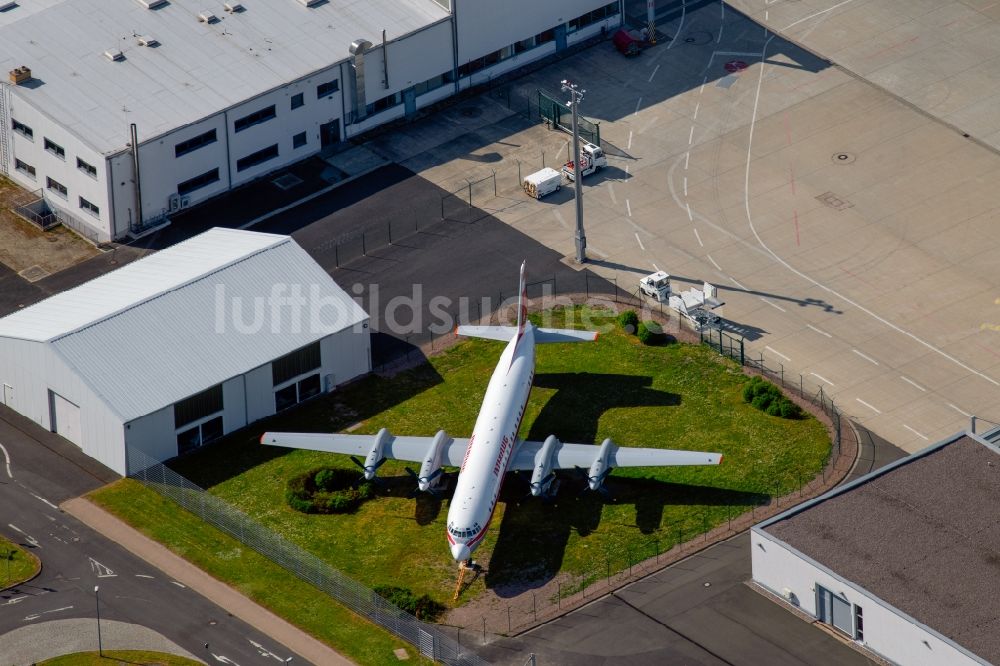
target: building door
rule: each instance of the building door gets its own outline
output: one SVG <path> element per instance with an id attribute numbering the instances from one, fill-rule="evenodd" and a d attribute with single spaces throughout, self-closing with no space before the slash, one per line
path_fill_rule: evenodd
<path id="1" fill-rule="evenodd" d="M 14 399 L 14 388 L 7 384 L 3 384 L 3 404 L 7 406 L 12 406 Z"/>
<path id="2" fill-rule="evenodd" d="M 850 637 L 855 638 L 854 625 L 854 618 L 852 612 L 852 603 L 821 586 L 817 585 L 817 619 L 832 626 Z"/>
<path id="3" fill-rule="evenodd" d="M 82 446 L 82 436 L 80 408 L 57 393 L 49 391 L 52 422 L 51 430 L 79 446 Z"/>
<path id="4" fill-rule="evenodd" d="M 321 149 L 340 142 L 340 119 L 336 119 L 320 126 Z"/>
<path id="5" fill-rule="evenodd" d="M 557 51 L 563 51 L 567 46 L 567 35 L 566 24 L 559 24 L 554 29 L 554 33 Z"/>
<path id="6" fill-rule="evenodd" d="M 416 112 L 416 96 L 415 91 L 412 87 L 403 92 L 403 99 L 406 116 L 413 116 Z"/>

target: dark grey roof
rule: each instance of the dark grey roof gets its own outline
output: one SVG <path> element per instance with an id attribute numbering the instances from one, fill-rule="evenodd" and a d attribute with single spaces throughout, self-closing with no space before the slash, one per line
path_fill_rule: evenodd
<path id="1" fill-rule="evenodd" d="M 765 531 L 984 659 L 1000 664 L 1000 604 L 996 601 L 1000 586 L 1000 454 L 966 435 L 930 453 L 912 457 L 899 466 L 764 527 Z"/>

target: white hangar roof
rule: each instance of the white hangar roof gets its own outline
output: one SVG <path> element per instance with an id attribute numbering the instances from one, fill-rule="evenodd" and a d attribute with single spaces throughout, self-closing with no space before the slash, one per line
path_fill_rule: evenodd
<path id="1" fill-rule="evenodd" d="M 32 0 L 0 13 L 0 72 L 24 65 L 30 68 L 36 81 L 17 87 L 17 93 L 100 152 L 113 153 L 126 147 L 128 123 L 137 122 L 141 142 L 181 127 L 349 58 L 349 45 L 359 37 L 379 44 L 384 28 L 390 41 L 447 18 L 450 14 L 432 0 L 330 0 L 308 8 L 298 0 L 244 0 L 242 12 L 225 12 L 223 0 L 172 0 L 149 10 L 138 0 Z M 112 62 L 103 53 L 110 48 L 120 50 L 125 59 Z M 137 37 L 147 35 L 157 40 L 158 47 L 140 46 Z M 198 16 L 209 9 L 216 19 L 212 22 L 199 21 Z"/>
<path id="2" fill-rule="evenodd" d="M 124 422 L 146 415 L 336 332 L 361 324 L 369 317 L 299 245 L 288 236 L 215 228 L 29 307 L 0 319 L 0 338 L 14 338 L 47 344 Z M 298 309 L 282 299 L 290 295 L 303 297 Z"/>

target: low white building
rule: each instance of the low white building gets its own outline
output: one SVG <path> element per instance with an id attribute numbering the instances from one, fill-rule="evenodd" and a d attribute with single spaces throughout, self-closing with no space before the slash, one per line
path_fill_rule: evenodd
<path id="1" fill-rule="evenodd" d="M 128 473 L 126 448 L 138 450 L 157 460 L 166 460 L 335 387 L 371 370 L 368 316 L 291 237 L 216 228 L 0 319 L 0 380 L 3 404 L 80 446 L 85 452 L 120 474 Z"/>
<path id="2" fill-rule="evenodd" d="M 376 126 L 395 119 L 619 24 L 622 0 L 507 0 L 500 2 L 461 0 L 250 0 L 240 3 L 187 0 L 41 0 L 0 5 L 0 70 L 10 76 L 0 84 L 0 173 L 40 195 L 41 208 L 96 242 L 137 234 L 165 221 L 170 214 L 265 175 Z"/>
<path id="3" fill-rule="evenodd" d="M 906 666 L 929 666 L 1000 663 L 1000 613 L 995 598 L 1000 585 L 1000 448 L 975 434 L 961 433 L 755 526 L 751 532 L 753 579 L 757 584 L 888 661 Z"/>

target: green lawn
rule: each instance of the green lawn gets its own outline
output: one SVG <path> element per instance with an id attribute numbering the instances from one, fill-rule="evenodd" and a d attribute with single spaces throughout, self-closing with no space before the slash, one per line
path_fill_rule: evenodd
<path id="1" fill-rule="evenodd" d="M 741 389 L 746 379 L 738 366 L 705 346 L 678 344 L 649 348 L 614 328 L 593 344 L 540 345 L 535 383 L 520 436 L 540 440 L 555 433 L 562 441 L 592 443 L 609 436 L 622 445 L 720 451 L 726 456 L 721 467 L 616 469 L 606 484 L 616 500 L 607 504 L 594 494 L 578 495 L 582 481 L 567 473 L 558 501 L 552 506 L 525 497 L 527 478 L 509 477 L 487 538 L 475 556 L 489 563 L 488 573 L 466 592 L 465 599 L 490 586 L 551 576 L 560 571 L 596 579 L 610 565 L 616 571 L 705 530 L 811 478 L 821 470 L 831 450 L 825 427 L 811 417 L 791 421 L 765 415 L 742 402 Z M 455 567 L 444 542 L 447 503 L 425 496 L 407 499 L 412 484 L 399 463 L 387 462 L 379 472 L 389 480 L 381 496 L 350 515 L 307 516 L 288 509 L 282 496 L 288 477 L 323 464 L 355 469 L 347 457 L 261 446 L 256 442 L 263 430 L 335 431 L 360 422 L 354 433 L 373 433 L 383 426 L 398 434 L 432 435 L 441 427 L 455 436 L 468 436 L 503 343 L 469 339 L 425 365 L 389 379 L 373 376 L 246 430 L 173 465 L 181 473 L 367 585 L 394 584 L 449 603 L 455 580 Z M 596 317 L 593 322 L 607 325 L 612 319 Z"/>
<path id="2" fill-rule="evenodd" d="M 39 560 L 19 546 L 1 536 L 0 537 L 0 589 L 6 589 L 28 580 L 36 575 L 41 566 Z"/>
<path id="3" fill-rule="evenodd" d="M 302 581 L 286 570 L 206 523 L 169 500 L 131 479 L 124 479 L 92 492 L 89 498 L 213 576 L 231 585 L 255 601 L 331 646 L 357 663 L 389 665 L 399 663 L 392 650 L 405 647 L 411 655 L 411 663 L 430 663 L 416 657 L 414 648 L 357 616 L 314 587 Z"/>
<path id="4" fill-rule="evenodd" d="M 141 651 L 109 651 L 105 650 L 102 658 L 98 652 L 88 652 L 71 654 L 40 662 L 37 666 L 115 666 L 119 664 L 138 664 L 152 666 L 199 666 L 202 662 L 164 653 Z"/>

